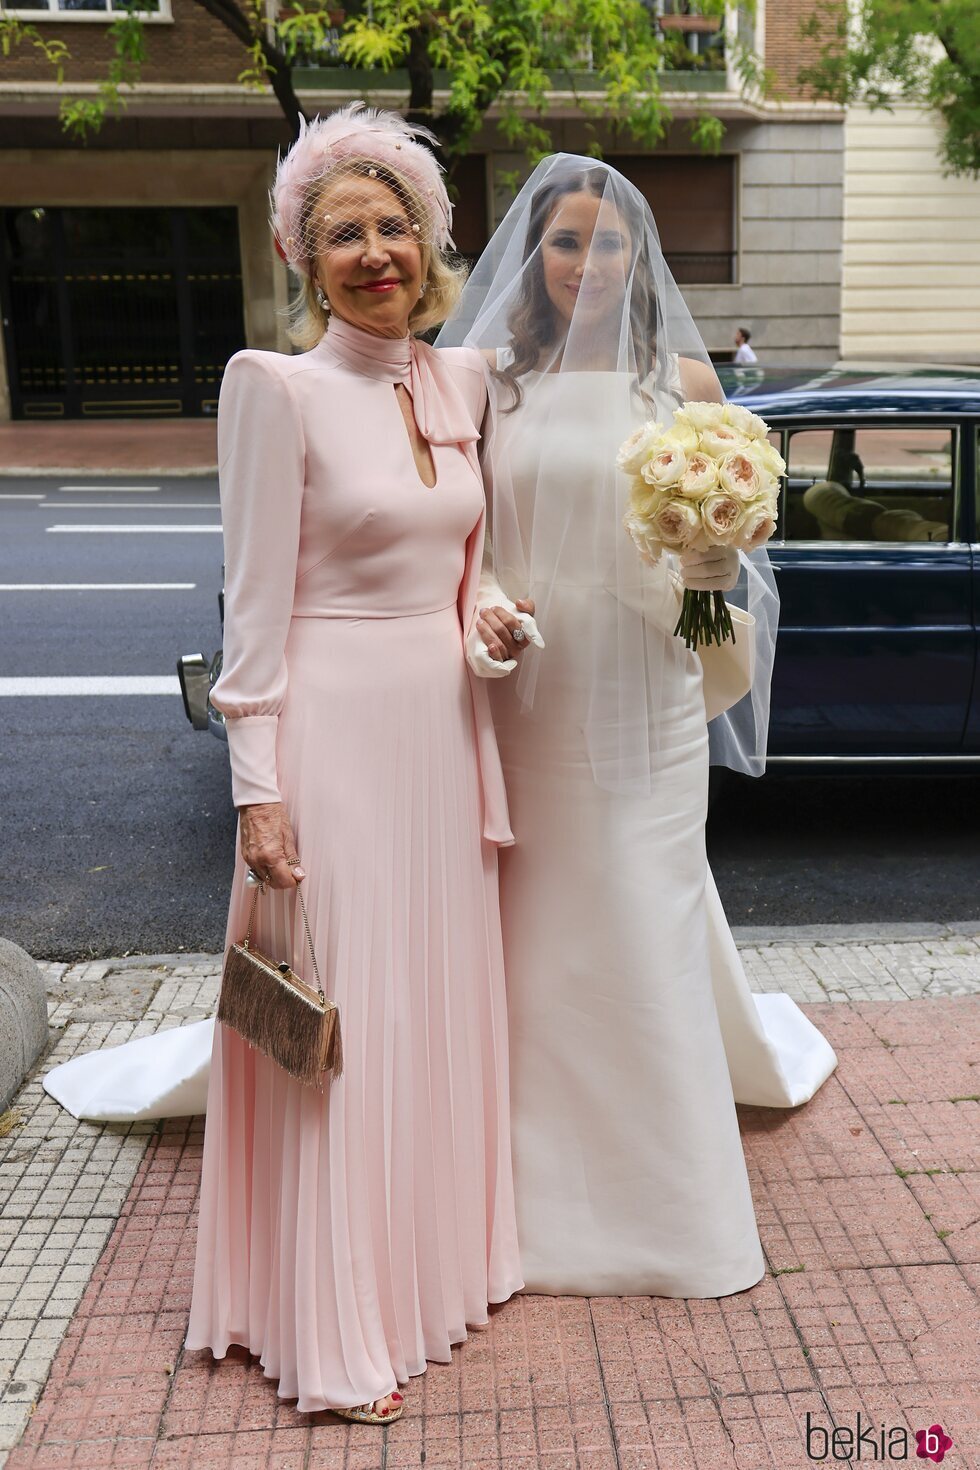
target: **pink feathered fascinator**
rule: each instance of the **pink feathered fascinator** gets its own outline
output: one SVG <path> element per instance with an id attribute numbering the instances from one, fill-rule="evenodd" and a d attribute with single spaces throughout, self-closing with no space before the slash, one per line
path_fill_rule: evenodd
<path id="1" fill-rule="evenodd" d="M 314 263 L 303 231 L 303 214 L 311 184 L 326 179 L 335 167 L 352 162 L 388 166 L 411 185 L 428 213 L 426 236 L 440 249 L 452 245 L 451 228 L 452 208 L 443 179 L 443 171 L 431 150 L 416 140 L 421 137 L 437 142 L 430 130 L 409 124 L 395 112 L 375 110 L 358 101 L 309 123 L 301 119 L 299 137 L 284 157 L 280 156 L 271 197 L 272 223 L 279 252 L 299 274 L 309 274 Z"/>

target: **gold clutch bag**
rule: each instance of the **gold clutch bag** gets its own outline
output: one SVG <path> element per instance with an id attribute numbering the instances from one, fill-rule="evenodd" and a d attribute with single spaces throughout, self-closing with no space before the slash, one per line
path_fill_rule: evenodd
<path id="1" fill-rule="evenodd" d="M 315 988 L 296 974 L 289 963 L 268 958 L 252 946 L 250 939 L 259 892 L 256 888 L 244 939 L 230 948 L 224 962 L 217 1018 L 297 1080 L 317 1087 L 327 1072 L 338 1078 L 343 1070 L 339 1010 L 335 1003 L 326 999 L 322 988 L 302 891 L 297 889 L 316 982 Z"/>

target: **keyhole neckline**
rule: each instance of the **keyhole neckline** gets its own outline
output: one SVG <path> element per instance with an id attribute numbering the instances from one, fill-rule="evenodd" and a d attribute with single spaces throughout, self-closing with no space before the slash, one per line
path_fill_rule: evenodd
<path id="1" fill-rule="evenodd" d="M 438 470 L 435 463 L 431 445 L 424 435 L 415 415 L 414 399 L 406 383 L 396 382 L 391 385 L 399 416 L 402 420 L 409 451 L 419 481 L 427 490 L 435 490 L 438 485 Z M 426 466 L 431 477 L 431 484 L 423 473 L 423 466 Z M 415 436 L 411 431 L 414 424 Z"/>

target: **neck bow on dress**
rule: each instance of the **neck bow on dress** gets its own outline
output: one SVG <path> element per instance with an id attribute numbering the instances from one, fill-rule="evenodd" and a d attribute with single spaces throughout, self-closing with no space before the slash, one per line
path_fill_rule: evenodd
<path id="1" fill-rule="evenodd" d="M 380 381 L 403 385 L 411 395 L 416 423 L 424 439 L 431 445 L 474 443 L 480 436 L 471 412 L 453 379 L 451 369 L 442 353 L 411 335 L 400 338 L 380 337 L 333 315 L 318 349 L 324 350 L 349 369 Z"/>

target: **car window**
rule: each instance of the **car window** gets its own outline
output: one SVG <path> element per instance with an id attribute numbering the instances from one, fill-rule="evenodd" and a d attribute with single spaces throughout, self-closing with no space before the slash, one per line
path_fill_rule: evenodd
<path id="1" fill-rule="evenodd" d="M 782 532 L 785 541 L 948 542 L 954 535 L 954 433 L 950 428 L 892 426 L 842 427 L 792 430 L 787 433 L 787 487 Z"/>

